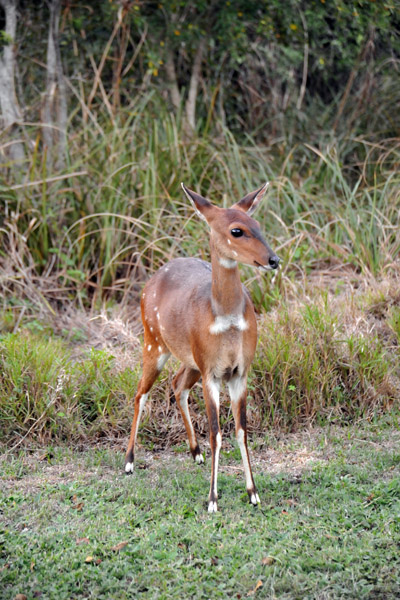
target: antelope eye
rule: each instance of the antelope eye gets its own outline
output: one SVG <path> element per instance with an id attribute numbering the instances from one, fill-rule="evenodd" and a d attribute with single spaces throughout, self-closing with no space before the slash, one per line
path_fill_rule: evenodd
<path id="1" fill-rule="evenodd" d="M 232 236 L 237 238 L 243 236 L 243 230 L 239 228 L 235 228 L 231 230 L 231 232 Z"/>

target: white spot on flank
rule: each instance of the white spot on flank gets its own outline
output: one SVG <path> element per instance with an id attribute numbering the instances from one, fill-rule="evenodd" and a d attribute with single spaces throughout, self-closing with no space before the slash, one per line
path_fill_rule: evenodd
<path id="1" fill-rule="evenodd" d="M 150 351 L 152 347 L 150 344 L 149 344 L 147 348 L 148 351 Z"/>
<path id="2" fill-rule="evenodd" d="M 155 306 L 153 310 L 156 311 L 158 310 L 158 306 Z"/>
<path id="3" fill-rule="evenodd" d="M 167 266 L 165 269 L 166 273 L 169 269 Z"/>
<path id="4" fill-rule="evenodd" d="M 229 259 L 221 257 L 220 256 L 219 261 L 220 265 L 224 267 L 224 268 L 231 269 L 235 268 L 237 266 L 237 262 L 234 260 Z"/>
<path id="5" fill-rule="evenodd" d="M 156 296 L 156 292 L 153 293 L 153 298 L 157 297 Z"/>
<path id="6" fill-rule="evenodd" d="M 153 327 L 150 327 L 150 331 L 153 332 Z"/>
<path id="7" fill-rule="evenodd" d="M 162 352 L 162 347 L 160 346 L 158 346 L 158 351 L 161 352 Z M 157 341 L 157 338 L 156 339 Z"/>
<path id="8" fill-rule="evenodd" d="M 125 466 L 125 472 L 128 473 L 133 473 L 134 468 L 134 464 L 130 462 L 127 462 Z"/>
<path id="9" fill-rule="evenodd" d="M 236 256 L 238 256 L 237 252 L 234 250 L 233 249 L 233 254 Z"/>
<path id="10" fill-rule="evenodd" d="M 160 372 L 170 356 L 170 353 L 165 353 L 160 355 L 157 361 L 157 368 Z"/>
<path id="11" fill-rule="evenodd" d="M 248 324 L 242 315 L 236 315 L 233 314 L 229 315 L 225 315 L 217 316 L 214 322 L 210 325 L 209 330 L 211 334 L 216 334 L 222 333 L 228 330 L 232 327 L 234 327 L 242 331 L 246 330 L 248 328 Z"/>
<path id="12" fill-rule="evenodd" d="M 160 320 L 160 315 L 158 311 L 157 314 L 157 319 Z"/>

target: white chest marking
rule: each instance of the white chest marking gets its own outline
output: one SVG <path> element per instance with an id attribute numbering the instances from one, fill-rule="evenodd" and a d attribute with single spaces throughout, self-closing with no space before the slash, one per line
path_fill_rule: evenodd
<path id="1" fill-rule="evenodd" d="M 213 334 L 217 334 L 225 332 L 232 327 L 234 327 L 241 331 L 248 329 L 248 324 L 242 315 L 238 315 L 232 314 L 230 315 L 217 316 L 214 322 L 210 326 L 209 331 Z"/>

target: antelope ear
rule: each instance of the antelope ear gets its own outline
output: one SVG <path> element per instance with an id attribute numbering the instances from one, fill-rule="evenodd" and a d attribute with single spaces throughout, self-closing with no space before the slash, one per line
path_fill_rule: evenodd
<path id="1" fill-rule="evenodd" d="M 250 216 L 254 213 L 260 204 L 262 200 L 269 185 L 269 182 L 266 182 L 262 187 L 255 191 L 249 193 L 231 207 L 232 208 L 241 210 L 246 213 Z"/>
<path id="2" fill-rule="evenodd" d="M 203 197 L 195 192 L 189 189 L 181 182 L 181 186 L 188 199 L 189 199 L 195 211 L 200 218 L 208 222 L 208 217 L 212 211 L 215 207 L 207 200 Z"/>

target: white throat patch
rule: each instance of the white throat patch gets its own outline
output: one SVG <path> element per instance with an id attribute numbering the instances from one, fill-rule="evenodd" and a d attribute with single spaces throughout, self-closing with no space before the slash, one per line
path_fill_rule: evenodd
<path id="1" fill-rule="evenodd" d="M 237 266 L 237 262 L 234 260 L 226 258 L 220 257 L 219 260 L 220 265 L 224 267 L 224 268 L 231 269 L 235 268 Z"/>

